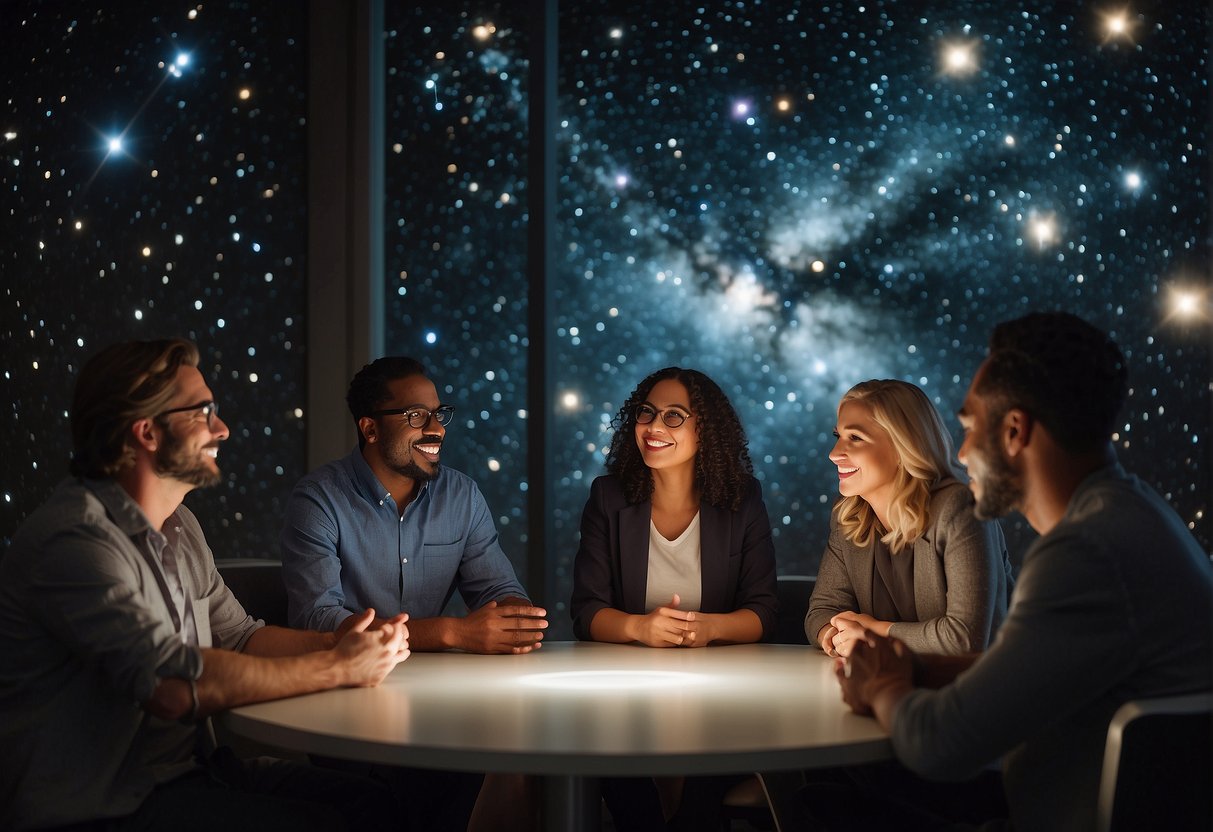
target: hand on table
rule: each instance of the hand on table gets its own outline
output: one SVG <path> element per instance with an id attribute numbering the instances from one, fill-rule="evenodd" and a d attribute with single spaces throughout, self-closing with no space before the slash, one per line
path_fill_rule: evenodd
<path id="1" fill-rule="evenodd" d="M 334 648 L 343 675 L 342 686 L 376 686 L 399 663 L 407 659 L 410 653 L 408 642 L 407 614 L 403 613 L 373 626 L 375 620 L 374 609 L 368 609 L 363 612 L 348 617 L 338 630 L 338 640 Z"/>
<path id="2" fill-rule="evenodd" d="M 878 699 L 884 694 L 891 694 L 893 702 L 913 687 L 912 653 L 903 642 L 863 630 L 861 637 L 854 641 L 848 658 L 835 660 L 835 673 L 840 685 L 844 702 L 860 715 L 871 715 L 878 710 Z"/>
<path id="3" fill-rule="evenodd" d="M 828 626 L 834 628 L 835 632 L 831 636 L 830 642 L 833 652 L 826 650 L 828 655 L 846 657 L 850 655 L 856 642 L 862 640 L 867 633 L 887 634 L 888 623 L 880 621 L 869 615 L 853 611 L 844 611 L 833 616 Z M 826 643 L 823 638 L 821 642 L 824 647 Z"/>
<path id="4" fill-rule="evenodd" d="M 834 645 L 834 637 L 839 633 L 839 629 L 831 624 L 827 624 L 818 632 L 817 642 L 821 647 L 827 656 L 836 657 L 840 655 Z"/>
<path id="5" fill-rule="evenodd" d="M 529 605 L 524 599 L 511 599 L 500 602 L 492 601 L 457 622 L 458 648 L 477 653 L 527 653 L 539 648 L 543 637 L 543 630 L 547 628 L 546 609 Z"/>
<path id="6" fill-rule="evenodd" d="M 648 614 L 634 616 L 635 640 L 651 647 L 700 646 L 708 644 L 707 634 L 703 630 L 702 622 L 697 620 L 697 613 L 678 609 L 682 599 L 675 593 L 669 604 L 655 609 Z"/>

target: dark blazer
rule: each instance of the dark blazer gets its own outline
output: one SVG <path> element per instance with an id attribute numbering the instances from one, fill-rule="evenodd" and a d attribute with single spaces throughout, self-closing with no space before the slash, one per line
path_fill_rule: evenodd
<path id="1" fill-rule="evenodd" d="M 651 502 L 628 505 L 619 481 L 611 475 L 595 478 L 582 516 L 580 546 L 574 563 L 574 582 L 571 606 L 575 636 L 590 641 L 590 623 L 599 610 L 610 607 L 631 614 L 645 614 Z M 700 610 L 707 613 L 727 613 L 742 609 L 751 609 L 761 619 L 765 641 L 775 632 L 777 605 L 775 557 L 770 524 L 758 481 L 752 478 L 737 512 L 701 503 L 700 514 L 702 593 Z"/>

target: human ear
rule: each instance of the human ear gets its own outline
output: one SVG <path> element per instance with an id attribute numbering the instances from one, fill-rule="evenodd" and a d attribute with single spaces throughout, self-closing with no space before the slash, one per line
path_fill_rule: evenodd
<path id="1" fill-rule="evenodd" d="M 1004 415 L 1002 426 L 1002 440 L 1004 449 L 1008 456 L 1013 457 L 1018 456 L 1030 442 L 1032 430 L 1034 423 L 1030 415 L 1020 408 L 1011 408 Z"/>
<path id="2" fill-rule="evenodd" d="M 150 418 L 136 420 L 129 429 L 129 438 L 134 447 L 153 452 L 157 450 L 159 442 L 159 429 L 154 420 Z"/>
<path id="3" fill-rule="evenodd" d="M 370 417 L 363 417 L 358 420 L 358 427 L 364 439 L 369 443 L 373 443 L 377 441 L 377 425 L 374 419 Z"/>

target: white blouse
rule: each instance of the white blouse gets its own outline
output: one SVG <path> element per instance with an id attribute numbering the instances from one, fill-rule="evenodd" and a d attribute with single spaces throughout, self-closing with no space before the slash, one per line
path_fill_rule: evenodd
<path id="1" fill-rule="evenodd" d="M 683 533 L 673 540 L 665 539 L 650 520 L 649 552 L 645 607 L 646 613 L 663 606 L 669 606 L 672 597 L 676 592 L 680 598 L 679 610 L 699 611 L 701 603 L 702 586 L 700 516 L 698 512 Z"/>

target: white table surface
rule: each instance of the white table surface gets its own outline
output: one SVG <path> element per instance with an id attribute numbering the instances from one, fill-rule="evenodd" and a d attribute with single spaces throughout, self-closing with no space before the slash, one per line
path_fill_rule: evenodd
<path id="1" fill-rule="evenodd" d="M 228 729 L 240 735 L 295 750 L 379 763 L 479 771 L 508 771 L 568 777 L 720 773 L 816 767 L 868 762 L 892 757 L 890 741 L 874 720 L 851 714 L 842 703 L 830 660 L 815 648 L 787 645 L 745 645 L 687 649 L 654 649 L 641 646 L 554 642 L 531 654 L 516 656 L 416 652 L 376 688 L 343 689 L 236 708 L 222 717 Z"/>

